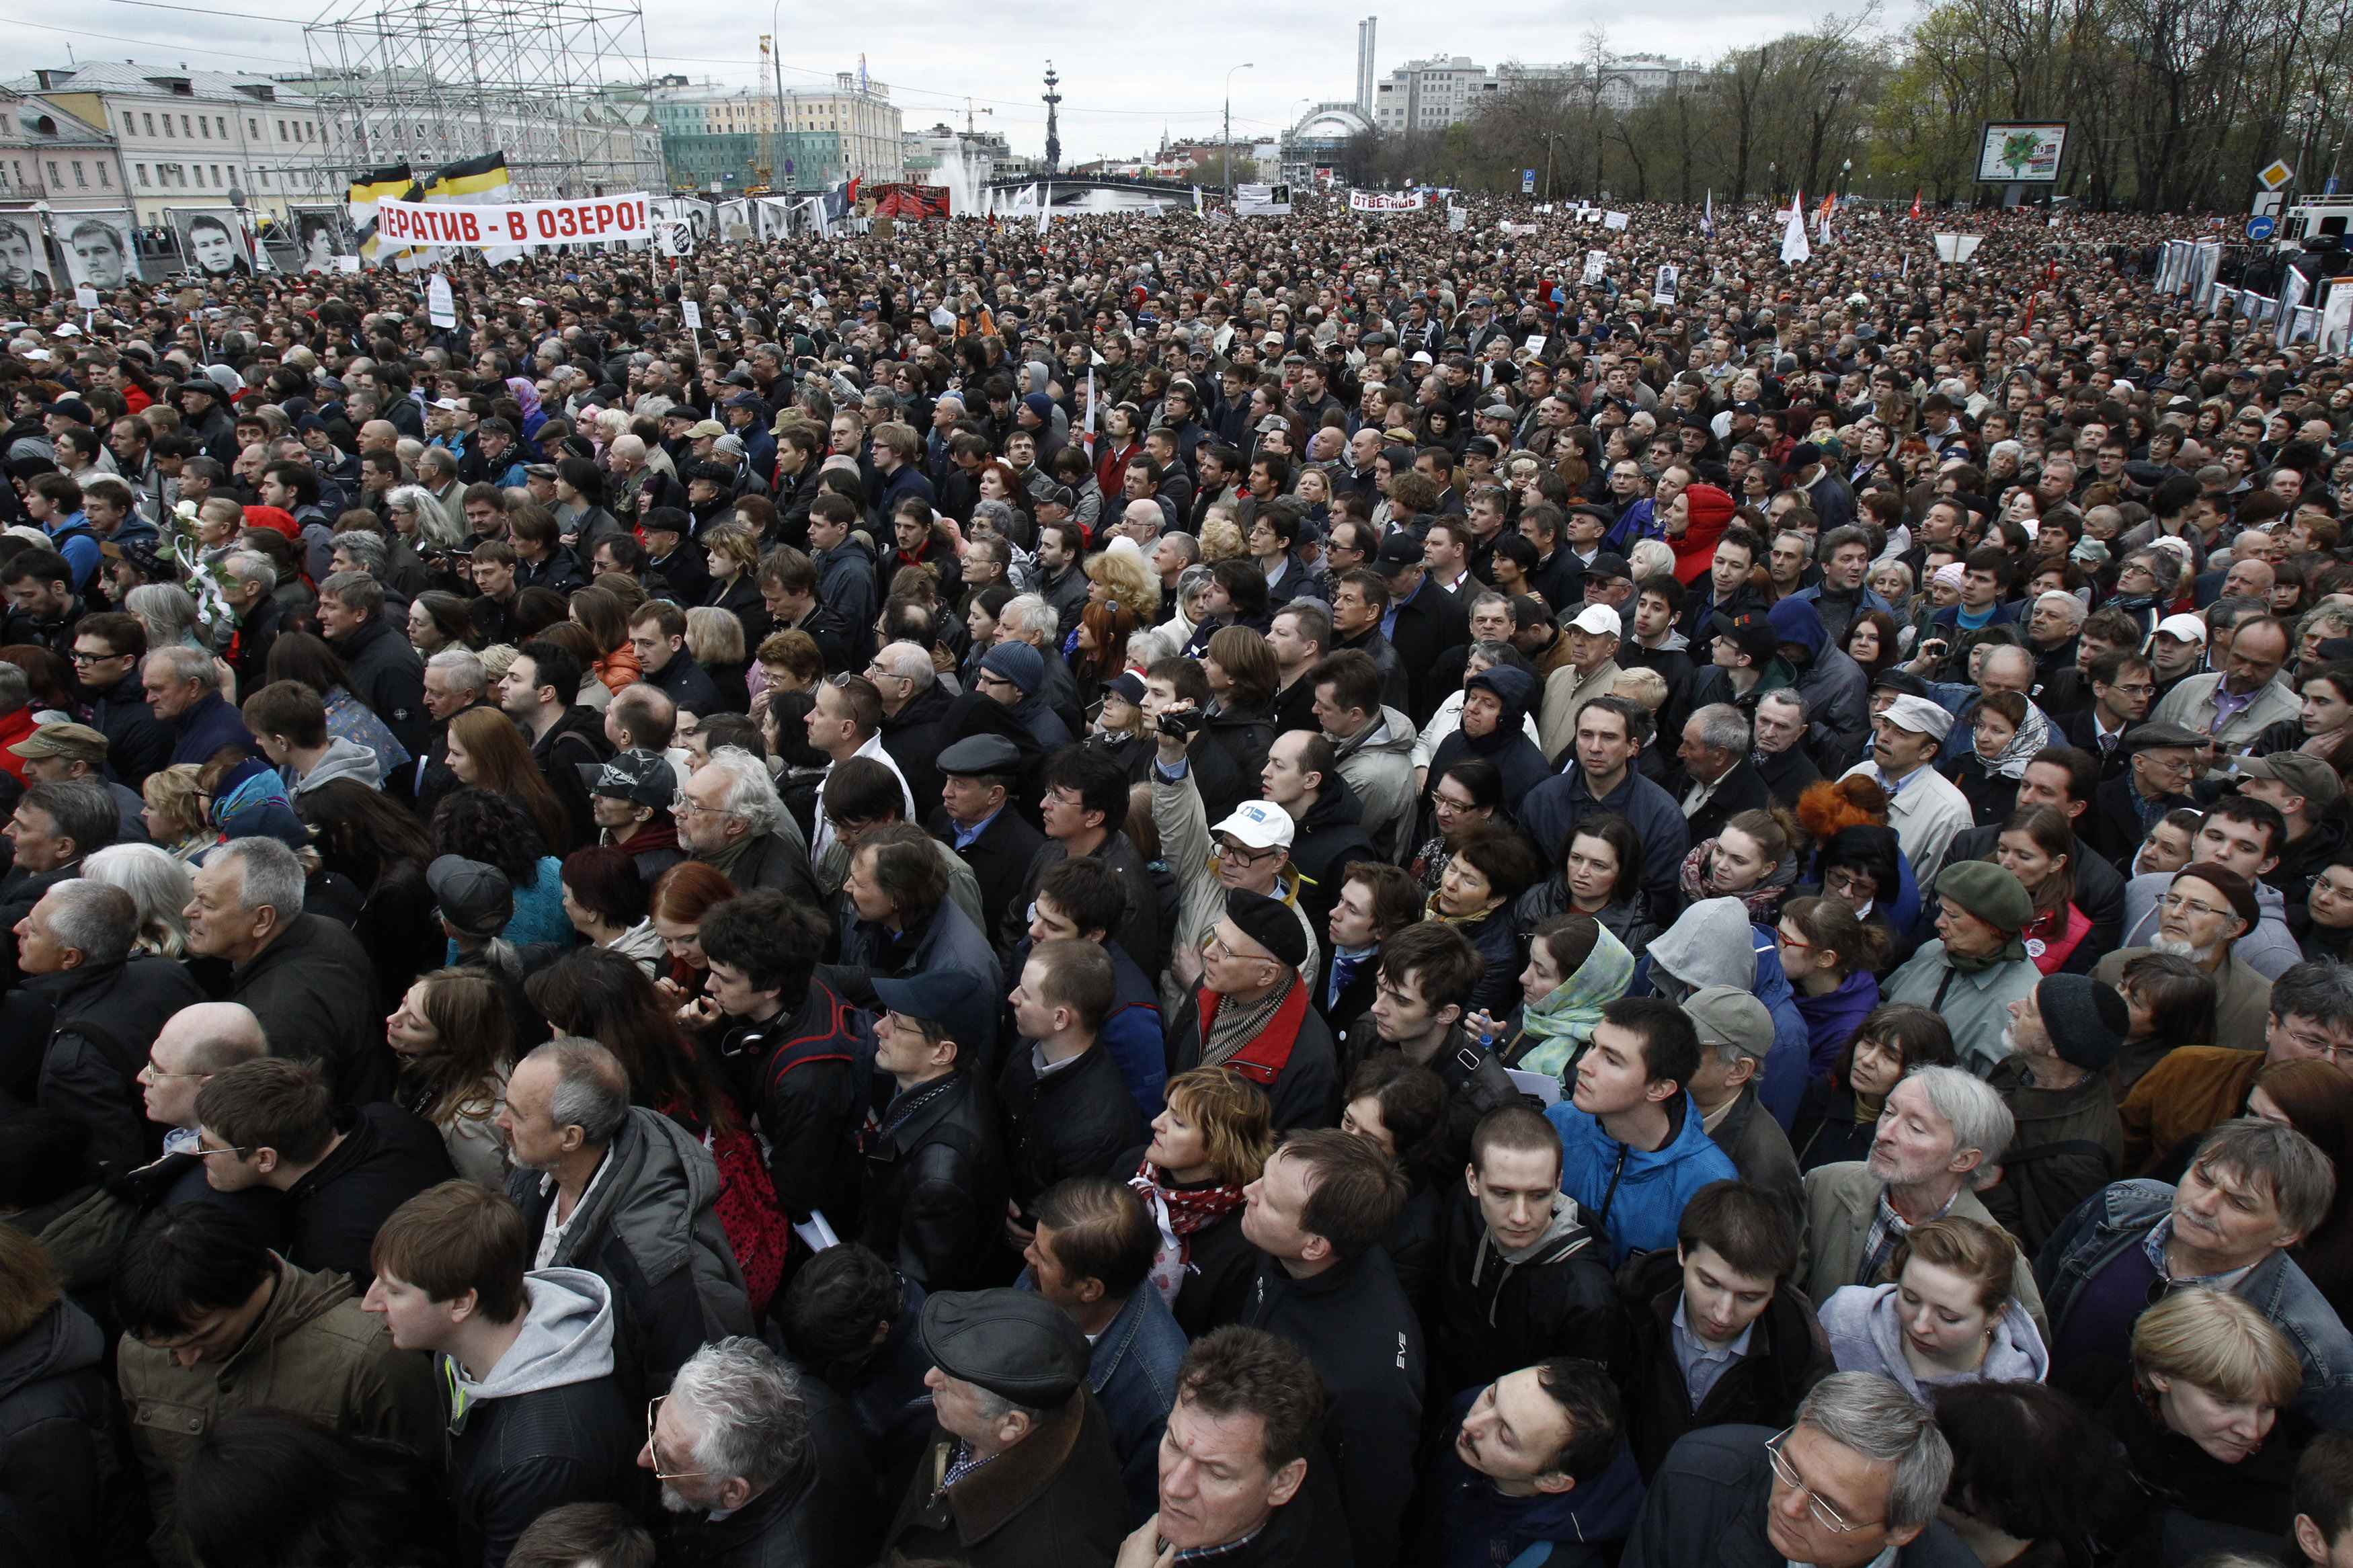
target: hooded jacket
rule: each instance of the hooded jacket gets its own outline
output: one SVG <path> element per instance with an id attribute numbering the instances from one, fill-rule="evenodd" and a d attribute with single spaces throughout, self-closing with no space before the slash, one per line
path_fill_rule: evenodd
<path id="1" fill-rule="evenodd" d="M 379 787 L 382 773 L 375 750 L 341 737 L 332 737 L 318 763 L 307 773 L 297 775 L 290 765 L 281 770 L 281 776 L 290 793 L 295 795 L 313 791 L 339 779 L 348 779 L 372 789 Z"/>
<path id="2" fill-rule="evenodd" d="M 665 1390 L 683 1362 L 709 1339 L 751 1331 L 752 1318 L 746 1287 L 717 1213 L 720 1174 L 712 1155 L 679 1124 L 654 1110 L 633 1106 L 605 1155 L 608 1165 L 592 1181 L 551 1260 L 551 1267 L 592 1268 L 615 1289 L 621 1362 L 625 1373 L 653 1394 Z M 509 1194 L 520 1205 L 533 1240 L 543 1234 L 555 1201 L 555 1181 L 534 1171 L 520 1168 L 509 1177 Z"/>
<path id="3" fill-rule="evenodd" d="M 332 646 L 347 668 L 347 688 L 377 716 L 412 756 L 421 752 L 429 737 L 430 718 L 423 705 L 422 662 L 405 637 L 380 613 Z"/>
<path id="4" fill-rule="evenodd" d="M 1805 647 L 1807 658 L 1795 666 L 1794 689 L 1806 701 L 1809 717 L 1809 737 L 1820 755 L 1846 755 L 1869 732 L 1868 679 L 1861 667 L 1830 642 L 1819 608 L 1810 600 L 1796 596 L 1778 603 L 1768 614 L 1768 622 L 1783 643 Z"/>
<path id="5" fill-rule="evenodd" d="M 1684 491 L 1687 528 L 1683 534 L 1667 540 L 1675 555 L 1674 574 L 1687 588 L 1707 574 L 1718 542 L 1730 521 L 1736 509 L 1730 493 L 1716 486 L 1702 483 L 1687 486 Z"/>
<path id="6" fill-rule="evenodd" d="M 432 1366 L 426 1357 L 396 1350 L 383 1320 L 362 1310 L 349 1281 L 340 1276 L 308 1273 L 273 1257 L 274 1291 L 245 1342 L 223 1358 L 183 1368 L 169 1351 L 158 1351 L 126 1334 L 118 1346 L 118 1374 L 131 1425 L 132 1444 L 146 1479 L 153 1530 L 149 1542 L 162 1563 L 184 1562 L 175 1545 L 174 1499 L 178 1479 L 203 1435 L 226 1415 L 264 1408 L 307 1416 L 345 1435 L 386 1439 L 426 1456 L 440 1450 L 441 1409 Z"/>
<path id="7" fill-rule="evenodd" d="M 1419 1559 L 1439 1568 L 1492 1568 L 1502 1563 L 1519 1568 L 1583 1568 L 1604 1562 L 1603 1547 L 1623 1540 L 1639 1518 L 1643 1492 L 1641 1479 L 1630 1452 L 1622 1447 L 1600 1474 L 1586 1479 L 1567 1492 L 1509 1496 L 1462 1460 L 1451 1440 L 1438 1458 L 1429 1513 L 1439 1532 Z M 1477 1394 L 1474 1390 L 1455 1399 L 1451 1431 L 1457 1431 Z"/>
<path id="8" fill-rule="evenodd" d="M 2013 1056 L 1998 1062 L 1987 1079 L 2011 1110 L 2016 1130 L 2001 1159 L 2002 1179 L 1980 1194 L 1998 1222 L 2016 1237 L 2028 1257 L 2035 1256 L 2074 1208 L 2119 1176 L 2124 1153 L 2124 1132 L 2115 1092 L 2105 1071 L 2093 1072 L 2070 1089 L 2038 1088 L 2023 1057 Z"/>
<path id="9" fill-rule="evenodd" d="M 1641 1151 L 1612 1137 L 1597 1119 L 1565 1099 L 1546 1111 L 1563 1144 L 1562 1191 L 1576 1198 L 1592 1224 L 1608 1235 L 1609 1266 L 1616 1268 L 1635 1252 L 1674 1248 L 1677 1219 L 1691 1196 L 1708 1183 L 1738 1177 L 1731 1159 L 1710 1140 L 1686 1094 L 1679 1089 L 1666 1106 L 1672 1128 L 1663 1147 L 1656 1151 Z"/>
<path id="10" fill-rule="evenodd" d="M 1337 743 L 1338 769 L 1362 802 L 1362 827 L 1384 860 L 1402 864 L 1410 852 L 1416 823 L 1416 803 L 1410 752 L 1418 731 L 1403 711 L 1385 705 L 1378 715 L 1353 738 Z"/>
<path id="11" fill-rule="evenodd" d="M 133 1516 L 113 1436 L 117 1405 L 103 1367 L 107 1339 L 94 1320 L 69 1300 L 58 1300 L 0 1351 L 0 1508 L 11 1508 L 29 1528 L 27 1562 L 69 1568 L 134 1560 L 135 1534 L 122 1526 Z"/>
<path id="12" fill-rule="evenodd" d="M 1621 1373 L 1628 1348 L 1600 1235 L 1585 1222 L 1576 1201 L 1565 1194 L 1555 1194 L 1552 1212 L 1543 1234 L 1525 1247 L 1505 1250 L 1476 1205 L 1457 1188 L 1446 1229 L 1443 1272 L 1438 1284 L 1432 1386 L 1451 1397 L 1573 1346 L 1575 1352 Z"/>
<path id="13" fill-rule="evenodd" d="M 528 1274 L 523 1327 L 505 1354 L 479 1381 L 446 1353 L 434 1360 L 445 1403 L 450 1494 L 461 1542 L 457 1561 L 478 1561 L 489 1568 L 502 1564 L 521 1532 L 543 1511 L 567 1503 L 640 1500 L 643 1488 L 635 1462 L 640 1442 L 635 1409 L 615 1376 L 615 1315 L 611 1288 L 604 1279 L 580 1268 L 558 1268 Z"/>
<path id="14" fill-rule="evenodd" d="M 1767 1006 L 1775 1022 L 1775 1043 L 1756 1079 L 1757 1097 L 1785 1130 L 1792 1123 L 1807 1077 L 1808 1029 L 1780 963 L 1773 931 L 1750 924 L 1746 910 L 1738 899 L 1722 898 L 1695 902 L 1667 930 L 1650 941 L 1646 969 L 1639 972 L 1634 994 L 1641 994 L 1642 981 L 1659 969 L 1696 990 L 1715 984 L 1749 992 Z"/>
<path id="15" fill-rule="evenodd" d="M 1490 735 L 1473 739 L 1459 728 L 1440 742 L 1431 759 L 1427 775 L 1433 787 L 1450 766 L 1466 757 L 1482 757 L 1494 763 L 1502 773 L 1505 801 L 1518 801 L 1553 772 L 1541 749 L 1524 733 L 1523 725 L 1540 689 L 1535 679 L 1524 671 L 1504 665 L 1472 676 L 1465 682 L 1465 690 L 1482 689 L 1494 694 L 1504 710 Z"/>
<path id="16" fill-rule="evenodd" d="M 1985 1358 L 1978 1372 L 1922 1383 L 1905 1358 L 1898 1286 L 1893 1282 L 1872 1287 L 1846 1286 L 1833 1292 L 1820 1310 L 1820 1319 L 1840 1372 L 1870 1372 L 1894 1382 L 1924 1405 L 1933 1405 L 1936 1389 L 1963 1382 L 2042 1382 L 2049 1369 L 2050 1355 L 2031 1318 L 2014 1299 L 2006 1302 L 1991 1325 Z"/>

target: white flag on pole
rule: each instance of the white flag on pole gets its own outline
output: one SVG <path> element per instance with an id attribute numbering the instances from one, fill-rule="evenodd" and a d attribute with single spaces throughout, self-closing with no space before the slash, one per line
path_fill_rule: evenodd
<path id="1" fill-rule="evenodd" d="M 1051 193 L 1050 180 L 1044 185 L 1038 216 L 1038 232 L 1042 236 L 1048 232 L 1050 213 Z"/>
<path id="2" fill-rule="evenodd" d="M 2300 270 L 2290 266 L 2284 279 L 2279 298 L 2278 322 L 2274 336 L 2275 347 L 2285 347 L 2290 342 L 2298 310 L 2309 291 L 2309 281 Z"/>
<path id="3" fill-rule="evenodd" d="M 1798 192 L 1790 206 L 1780 249 L 1780 258 L 1784 264 L 1796 265 L 1810 258 L 1811 247 L 1805 234 L 1803 193 Z"/>

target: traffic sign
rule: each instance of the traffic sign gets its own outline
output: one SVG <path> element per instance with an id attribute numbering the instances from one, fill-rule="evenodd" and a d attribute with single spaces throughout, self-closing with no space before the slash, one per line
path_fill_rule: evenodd
<path id="1" fill-rule="evenodd" d="M 2249 217 L 2245 225 L 2245 232 L 2250 240 L 2262 241 L 2271 238 L 2276 229 L 2276 220 L 2272 216 L 2265 214 Z"/>
<path id="2" fill-rule="evenodd" d="M 2284 160 L 2276 160 L 2258 174 L 2257 179 L 2265 191 L 2276 191 L 2288 183 L 2294 174 L 2294 168 Z"/>

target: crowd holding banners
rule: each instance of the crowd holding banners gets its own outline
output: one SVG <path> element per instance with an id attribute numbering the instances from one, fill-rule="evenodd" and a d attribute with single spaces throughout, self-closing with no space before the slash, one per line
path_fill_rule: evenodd
<path id="1" fill-rule="evenodd" d="M 2214 1548 L 2334 1567 L 2353 1552 L 2353 1226 L 2336 1173 L 2352 1137 L 2353 386 L 2314 346 L 2210 311 L 2220 287 L 2279 294 L 2258 264 L 2181 293 L 2198 221 L 2078 213 L 1969 214 L 1972 261 L 1940 264 L 1928 224 L 1852 205 L 1790 267 L 1778 204 L 1550 211 L 1294 187 L 1290 216 L 893 221 L 864 235 L 449 259 L 450 327 L 414 275 L 216 271 L 176 294 L 111 289 L 87 312 L 13 279 L 5 315 L 0 748 L 11 868 L 0 885 L 0 1556 L 67 1564 L 1166 1563 L 2184 1563 Z"/>

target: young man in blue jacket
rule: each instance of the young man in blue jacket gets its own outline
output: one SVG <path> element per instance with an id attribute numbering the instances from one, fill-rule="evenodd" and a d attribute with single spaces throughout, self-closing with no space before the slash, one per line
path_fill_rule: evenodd
<path id="1" fill-rule="evenodd" d="M 1711 1140 L 1683 1088 L 1700 1065 L 1697 1030 L 1678 1006 L 1657 997 L 1624 997 L 1607 1005 L 1577 1071 L 1572 1098 L 1546 1111 L 1563 1147 L 1561 1185 L 1608 1238 L 1613 1269 L 1633 1254 L 1675 1247 L 1677 1219 L 1690 1196 L 1710 1182 L 1737 1179 L 1733 1162 Z"/>

